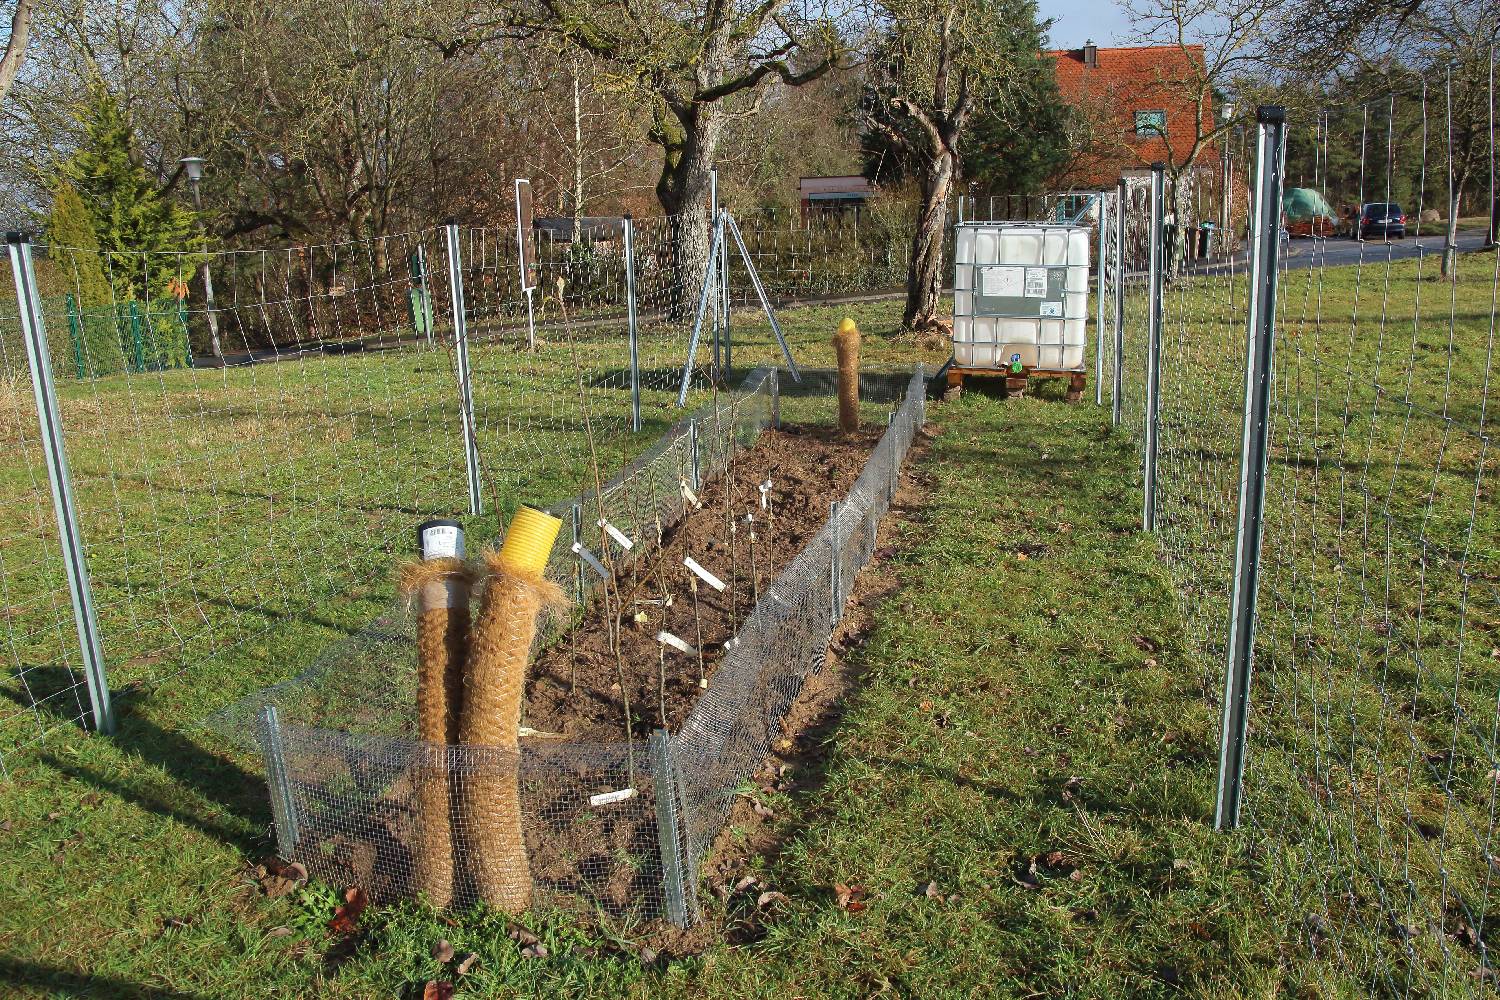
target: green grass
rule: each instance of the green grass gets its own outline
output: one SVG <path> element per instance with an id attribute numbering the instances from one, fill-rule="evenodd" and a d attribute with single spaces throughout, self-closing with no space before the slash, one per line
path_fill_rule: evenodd
<path id="1" fill-rule="evenodd" d="M 893 557 L 903 587 L 883 605 L 857 662 L 863 678 L 820 766 L 775 806 L 782 848 L 751 868 L 788 901 L 762 914 L 742 895 L 709 918 L 731 937 L 696 957 L 641 964 L 630 927 L 605 937 L 543 913 L 529 923 L 551 954 L 525 959 L 498 918 L 447 919 L 408 905 L 373 911 L 352 950 L 318 932 L 327 893 L 265 899 L 242 872 L 270 849 L 264 786 L 192 721 L 256 686 L 284 677 L 384 606 L 386 566 L 406 544 L 415 496 L 461 507 L 462 476 L 456 453 L 410 474 L 388 466 L 421 450 L 403 445 L 435 376 L 423 354 L 371 358 L 342 398 L 333 364 L 185 377 L 230 380 L 208 411 L 224 418 L 217 471 L 243 466 L 251 484 L 271 475 L 252 401 L 266 397 L 300 413 L 277 455 L 300 466 L 304 516 L 330 477 L 342 497 L 318 571 L 258 568 L 250 557 L 266 538 L 218 531 L 215 587 L 250 591 L 254 610 L 207 621 L 206 632 L 243 636 L 211 658 L 172 653 L 166 680 L 125 701 L 119 736 L 104 740 L 66 729 L 22 757 L 0 799 L 0 971 L 12 994 L 175 997 L 412 996 L 441 970 L 429 951 L 440 938 L 481 956 L 459 995 L 604 997 L 1129 996 L 1366 996 L 1410 980 L 1417 995 L 1474 986 L 1473 961 L 1442 901 L 1458 897 L 1487 909 L 1481 836 L 1494 687 L 1496 516 L 1487 472 L 1468 556 L 1467 646 L 1457 652 L 1454 545 L 1468 524 L 1461 496 L 1495 460 L 1454 426 L 1474 417 L 1481 393 L 1493 259 L 1472 256 L 1456 289 L 1420 278 L 1412 265 L 1286 279 L 1272 485 L 1247 833 L 1212 833 L 1220 669 L 1216 659 L 1238 446 L 1243 287 L 1182 281 L 1169 293 L 1164 396 L 1162 531 L 1156 541 L 1138 533 L 1138 367 L 1130 368 L 1129 427 L 1111 433 L 1106 412 L 1049 398 L 1001 401 L 976 394 L 931 411 L 938 433 L 922 469 L 932 485 Z M 564 486 L 580 467 L 566 406 L 533 394 L 522 412 L 542 436 L 531 449 L 504 423 L 513 391 L 489 406 L 492 464 L 497 498 Z M 942 360 L 893 337 L 897 303 L 858 305 L 870 365 L 893 369 Z M 784 317 L 800 362 L 828 365 L 838 309 L 803 309 Z M 231 524 L 223 509 L 274 525 L 264 489 L 232 500 L 223 486 L 212 501 L 183 499 L 180 524 Z M 497 349 L 476 363 L 498 379 L 566 392 L 569 378 Z M 165 478 L 177 453 L 150 430 L 144 390 L 98 388 L 138 404 L 142 446 Z M 1394 934 L 1379 892 L 1399 888 L 1410 857 L 1414 936 Z M 159 534 L 127 532 L 134 572 L 149 581 Z M 1445 830 L 1447 887 L 1437 885 L 1424 827 L 1436 816 Z M 859 883 L 870 895 L 860 913 L 837 905 L 833 885 Z M 22 573 L 23 520 L 16 514 L 4 569 Z M 736 355 L 744 365 L 772 354 L 760 326 Z M 1457 781 L 1425 755 L 1453 746 Z M 1419 537 L 1429 538 L 1425 583 L 1414 576 Z M 1442 406 L 1444 386 L 1454 423 L 1422 415 Z M 350 423 L 325 417 L 352 395 Z M 331 478 L 320 455 L 349 455 Z M 88 506 L 103 524 L 115 500 Z M 619 352 L 601 341 L 598 364 Z"/>

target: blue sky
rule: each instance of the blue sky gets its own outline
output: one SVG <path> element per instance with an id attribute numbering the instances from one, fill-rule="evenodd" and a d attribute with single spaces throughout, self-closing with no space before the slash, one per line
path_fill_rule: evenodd
<path id="1" fill-rule="evenodd" d="M 1094 0 L 1038 0 L 1040 17 L 1057 20 L 1049 35 L 1055 48 L 1080 48 L 1088 38 L 1103 46 L 1126 44 L 1129 20 L 1124 10 L 1116 4 Z"/>

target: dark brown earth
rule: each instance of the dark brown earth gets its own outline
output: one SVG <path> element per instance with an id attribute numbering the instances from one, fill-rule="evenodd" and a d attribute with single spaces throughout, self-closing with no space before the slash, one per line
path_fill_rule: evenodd
<path id="1" fill-rule="evenodd" d="M 833 428 L 790 426 L 763 432 L 753 447 L 737 455 L 728 471 L 697 494 L 703 506 L 664 534 L 661 550 L 649 552 L 620 573 L 619 593 L 594 601 L 581 621 L 540 654 L 529 671 L 524 725 L 541 732 L 560 734 L 573 741 L 625 739 L 625 705 L 628 700 L 633 735 L 642 738 L 655 728 L 679 728 L 703 692 L 700 677 L 711 681 L 725 645 L 754 606 L 759 590 L 817 533 L 829 516 L 829 503 L 847 496 L 881 433 L 871 428 L 846 437 Z M 691 581 L 697 580 L 682 562 L 688 555 L 727 584 L 722 594 L 699 580 L 696 611 Z M 702 650 L 701 674 L 698 658 L 656 641 L 662 629 Z M 760 506 L 758 484 L 770 479 L 771 520 L 767 522 Z M 617 616 L 621 622 L 618 658 L 609 639 Z M 746 514 L 755 515 L 754 559 Z M 659 602 L 669 593 L 673 603 L 665 608 Z"/>

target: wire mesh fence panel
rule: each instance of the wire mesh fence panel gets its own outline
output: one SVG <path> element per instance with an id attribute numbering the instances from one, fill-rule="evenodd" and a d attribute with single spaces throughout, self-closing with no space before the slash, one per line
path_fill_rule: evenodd
<path id="1" fill-rule="evenodd" d="M 1277 169 L 1281 177 L 1379 218 L 1351 231 L 1338 208 L 1310 220 L 1288 215 L 1279 248 L 1259 589 L 1241 822 L 1251 830 L 1269 899 L 1301 916 L 1292 936 L 1317 961 L 1303 967 L 1308 987 L 1390 995 L 1480 994 L 1493 988 L 1496 756 L 1496 636 L 1500 634 L 1500 509 L 1492 500 L 1491 401 L 1499 262 L 1480 233 L 1428 222 L 1420 235 L 1414 223 L 1435 202 L 1444 213 L 1465 199 L 1449 139 L 1454 122 L 1445 79 L 1348 109 L 1292 117 Z M 1211 691 L 1225 664 L 1242 476 L 1249 284 L 1242 255 L 1169 273 L 1162 302 L 1157 537 L 1185 609 L 1196 664 Z M 1145 295 L 1132 287 L 1127 298 L 1127 364 L 1144 353 Z M 1135 434 L 1145 419 L 1143 380 L 1126 378 L 1126 427 Z M 1359 150 L 1358 170 L 1348 168 L 1348 150 Z"/>

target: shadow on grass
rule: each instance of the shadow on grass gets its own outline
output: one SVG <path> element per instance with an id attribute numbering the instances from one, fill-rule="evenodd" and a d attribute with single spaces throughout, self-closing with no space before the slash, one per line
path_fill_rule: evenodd
<path id="1" fill-rule="evenodd" d="M 116 998 L 120 1000 L 206 1000 L 205 995 L 143 986 L 112 977 L 92 976 L 52 965 L 0 957 L 0 982 L 14 988 L 42 988 L 47 996 L 60 997 Z"/>
<path id="2" fill-rule="evenodd" d="M 223 756 L 209 750 L 181 733 L 161 726 L 117 704 L 117 730 L 112 736 L 96 736 L 130 759 L 120 770 L 121 776 L 107 775 L 92 767 L 52 754 L 42 754 L 40 760 L 60 773 L 150 813 L 185 824 L 249 856 L 261 846 L 257 832 L 270 824 L 269 804 L 263 781 Z M 58 667 L 39 667 L 27 672 L 34 690 L 67 689 L 72 683 L 68 670 Z M 195 807 L 191 796 L 181 796 L 181 789 L 189 789 L 203 800 L 220 806 L 230 818 L 216 816 L 217 809 Z M 77 720 L 65 713 L 55 716 L 59 725 L 75 725 Z M 48 712 L 49 700 L 38 704 L 39 712 Z M 151 781 L 152 772 L 162 773 L 160 782 Z"/>

